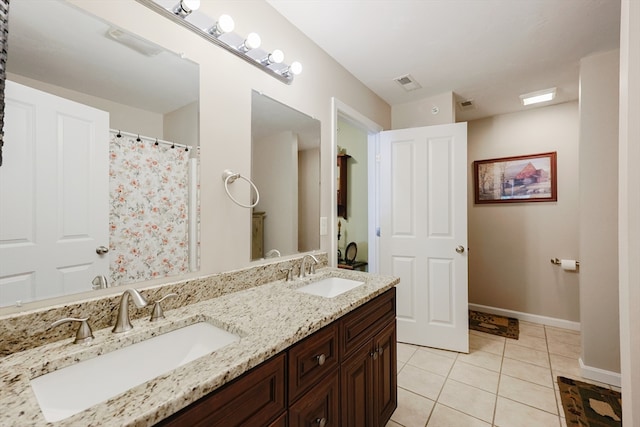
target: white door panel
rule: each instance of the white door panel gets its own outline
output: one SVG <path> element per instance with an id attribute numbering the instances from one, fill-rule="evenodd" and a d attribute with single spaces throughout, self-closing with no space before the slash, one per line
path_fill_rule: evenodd
<path id="1" fill-rule="evenodd" d="M 466 123 L 382 132 L 380 136 L 380 227 L 380 272 L 401 277 L 397 291 L 398 341 L 464 352 L 468 351 L 467 254 L 455 252 L 458 246 L 467 247 L 466 143 Z"/>
<path id="2" fill-rule="evenodd" d="M 96 246 L 108 246 L 108 113 L 21 85 L 6 81 L 5 160 L 0 172 L 0 306 L 90 290 L 92 279 L 98 274 L 108 275 L 108 257 L 96 254 Z"/>

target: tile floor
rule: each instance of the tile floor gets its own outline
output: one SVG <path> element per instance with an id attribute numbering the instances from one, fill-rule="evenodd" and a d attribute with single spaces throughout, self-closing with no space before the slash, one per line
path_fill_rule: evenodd
<path id="1" fill-rule="evenodd" d="M 520 340 L 507 339 L 472 330 L 469 337 L 470 353 L 466 354 L 398 343 L 398 407 L 386 427 L 491 427 L 567 427 L 555 378 L 559 375 L 588 382 L 593 382 L 580 377 L 578 359 L 580 355 L 580 336 L 579 332 L 520 321 Z"/>

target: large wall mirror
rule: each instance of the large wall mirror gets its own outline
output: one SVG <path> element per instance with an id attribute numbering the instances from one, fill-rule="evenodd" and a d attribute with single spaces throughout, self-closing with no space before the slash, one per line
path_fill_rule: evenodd
<path id="1" fill-rule="evenodd" d="M 13 306 L 28 302 L 104 288 L 180 275 L 198 269 L 198 240 L 199 66 L 175 53 L 104 21 L 62 0 L 15 0 L 10 4 L 5 109 L 4 163 L 0 168 L 0 307 Z"/>
<path id="2" fill-rule="evenodd" d="M 320 249 L 319 225 L 320 221 L 320 122 L 313 118 L 256 91 L 252 91 L 252 113 L 251 124 L 252 146 L 252 179 L 260 192 L 259 202 L 253 210 L 251 230 L 251 259 L 255 260 L 273 256 L 288 255 Z"/>

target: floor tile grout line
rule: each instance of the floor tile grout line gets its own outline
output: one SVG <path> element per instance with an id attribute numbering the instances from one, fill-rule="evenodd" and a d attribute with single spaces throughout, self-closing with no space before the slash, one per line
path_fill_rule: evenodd
<path id="1" fill-rule="evenodd" d="M 549 339 L 546 326 L 544 326 L 545 340 L 547 347 L 547 352 L 551 374 L 552 380 L 552 387 L 556 380 L 554 377 L 554 371 L 551 359 L 551 354 L 549 350 Z M 553 386 L 554 398 L 556 404 L 556 408 L 558 412 L 558 426 L 562 426 L 560 410 L 562 407 L 560 402 L 558 402 L 558 395 L 555 389 Z"/>
<path id="2" fill-rule="evenodd" d="M 506 339 L 505 337 L 500 365 L 500 369 L 498 377 L 498 384 L 496 389 L 494 405 L 491 423 L 492 426 L 495 426 L 496 417 L 497 413 L 497 408 L 498 398 L 502 381 L 502 371 L 504 364 L 504 360 L 506 352 Z"/>

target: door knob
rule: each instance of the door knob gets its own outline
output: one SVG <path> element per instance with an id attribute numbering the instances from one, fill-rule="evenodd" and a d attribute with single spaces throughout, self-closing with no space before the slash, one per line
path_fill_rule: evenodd
<path id="1" fill-rule="evenodd" d="M 457 246 L 455 250 L 456 250 L 456 252 L 460 254 L 464 253 L 465 249 L 462 245 L 458 245 L 460 246 Z"/>
<path id="2" fill-rule="evenodd" d="M 105 254 L 109 252 L 109 249 L 107 247 L 103 246 L 100 246 L 96 248 L 96 253 L 100 255 L 101 255 Z"/>

